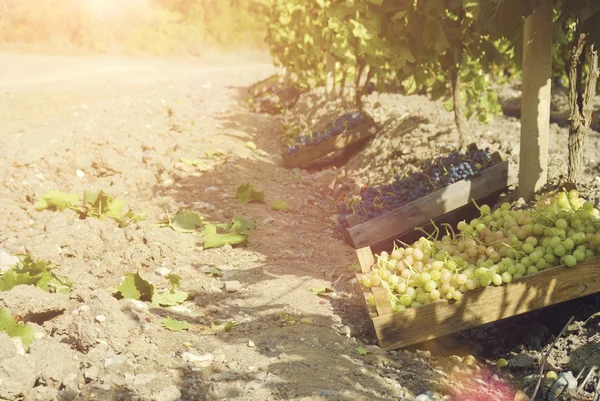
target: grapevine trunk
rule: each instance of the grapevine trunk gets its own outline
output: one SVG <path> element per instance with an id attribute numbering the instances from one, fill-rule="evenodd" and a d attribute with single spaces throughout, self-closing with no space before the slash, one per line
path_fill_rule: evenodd
<path id="1" fill-rule="evenodd" d="M 598 68 L 598 55 L 593 45 L 587 45 L 588 36 L 578 30 L 570 54 L 569 77 L 569 92 L 570 116 L 568 146 L 569 153 L 568 162 L 568 180 L 576 185 L 581 183 L 584 171 L 584 145 L 586 135 L 591 123 L 596 84 L 599 73 Z M 584 67 L 586 59 L 588 64 L 588 71 L 587 80 L 583 79 Z"/>
<path id="2" fill-rule="evenodd" d="M 458 130 L 459 136 L 459 147 L 463 148 L 465 145 L 466 138 L 468 134 L 468 130 L 466 121 L 465 117 L 463 113 L 461 99 L 461 81 L 460 76 L 457 70 L 453 70 L 451 74 L 452 86 L 452 92 L 454 107 L 454 117 L 456 126 Z"/>

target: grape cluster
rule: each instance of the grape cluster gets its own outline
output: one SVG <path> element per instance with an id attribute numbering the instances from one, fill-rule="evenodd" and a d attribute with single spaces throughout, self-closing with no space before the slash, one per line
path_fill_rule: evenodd
<path id="1" fill-rule="evenodd" d="M 439 228 L 428 238 L 422 237 L 411 245 L 395 247 L 391 253 L 383 252 L 377 256 L 377 260 L 370 273 L 362 276 L 361 281 L 365 287 L 381 286 L 388 290 L 392 307 L 396 311 L 419 306 L 440 300 L 460 300 L 464 293 L 483 287 L 504 285 L 518 279 L 558 265 L 572 267 L 586 259 L 600 254 L 600 212 L 592 203 L 580 198 L 577 191 L 563 191 L 537 203 L 531 210 L 511 210 L 510 204 L 506 203 L 493 211 L 486 204 L 480 207 L 481 216 L 468 222 L 463 221 L 456 225 L 457 231 L 448 226 L 447 234 L 438 240 Z M 372 298 L 368 301 L 374 303 Z"/>
<path id="2" fill-rule="evenodd" d="M 303 147 L 318 144 L 343 133 L 350 129 L 362 124 L 367 120 L 364 115 L 358 112 L 351 112 L 342 115 L 326 125 L 323 129 L 317 130 L 313 130 L 310 135 L 297 136 L 295 145 L 287 146 L 285 149 L 288 154 L 295 154 Z"/>
<path id="3" fill-rule="evenodd" d="M 396 174 L 393 182 L 379 188 L 369 187 L 363 188 L 360 193 L 360 200 L 356 202 L 349 202 L 338 204 L 338 210 L 339 216 L 337 229 L 342 230 L 347 227 L 346 216 L 356 214 L 362 222 L 366 221 L 412 202 L 439 189 L 459 181 L 472 177 L 492 164 L 489 148 L 483 150 L 471 149 L 463 153 L 456 151 L 429 161 L 422 167 L 421 171 L 412 173 L 402 179 Z"/>

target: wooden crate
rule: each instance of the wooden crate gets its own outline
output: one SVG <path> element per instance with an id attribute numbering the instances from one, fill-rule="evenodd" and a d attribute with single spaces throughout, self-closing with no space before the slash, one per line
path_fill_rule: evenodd
<path id="1" fill-rule="evenodd" d="M 255 99 L 253 105 L 254 111 L 260 113 L 279 114 L 292 108 L 296 103 L 302 93 L 306 92 L 305 90 L 301 90 L 291 87 L 283 87 L 274 92 L 265 94 Z"/>
<path id="2" fill-rule="evenodd" d="M 331 153 L 348 147 L 360 141 L 375 136 L 379 129 L 373 120 L 368 119 L 365 122 L 329 139 L 317 144 L 305 146 L 300 148 L 297 153 L 291 154 L 287 154 L 283 156 L 283 166 L 289 168 L 306 166 L 312 162 L 326 156 Z"/>
<path id="3" fill-rule="evenodd" d="M 248 88 L 248 93 L 253 97 L 258 97 L 268 92 L 272 92 L 277 89 L 281 87 L 285 84 L 286 80 L 284 77 L 276 74 L 271 76 L 256 83 L 252 85 Z"/>
<path id="4" fill-rule="evenodd" d="M 500 192 L 518 181 L 517 173 L 513 165 L 502 159 L 497 151 L 492 156 L 493 165 L 487 168 L 476 176 L 469 179 L 460 181 L 443 188 L 403 206 L 364 222 L 356 215 L 350 215 L 346 217 L 349 227 L 345 232 L 347 242 L 356 249 L 389 242 L 406 234 L 418 227 L 467 205 L 473 200 L 478 201 Z M 470 145 L 471 149 L 476 145 Z"/>
<path id="5" fill-rule="evenodd" d="M 386 288 L 379 287 L 367 288 L 361 285 L 362 274 L 369 273 L 374 263 L 374 256 L 369 246 L 356 250 L 362 273 L 356 275 L 367 304 L 380 347 L 387 350 L 397 349 L 481 325 L 504 319 L 548 306 L 600 292 L 600 257 L 590 258 L 570 268 L 563 265 L 543 270 L 533 275 L 525 276 L 508 284 L 481 288 L 465 293 L 460 301 L 451 301 L 443 300 L 393 313 Z M 370 305 L 367 300 L 372 293 L 376 306 Z"/>

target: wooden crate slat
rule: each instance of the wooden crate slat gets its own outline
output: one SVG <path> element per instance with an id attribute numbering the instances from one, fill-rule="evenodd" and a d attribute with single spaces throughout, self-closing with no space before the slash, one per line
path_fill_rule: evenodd
<path id="1" fill-rule="evenodd" d="M 402 311 L 373 317 L 372 321 L 381 347 L 388 350 L 404 347 L 481 325 L 521 314 L 548 306 L 600 292 L 600 257 L 595 257 L 584 261 L 571 268 L 564 266 L 554 267 L 500 286 L 492 286 L 467 292 L 459 302 L 451 303 L 447 301 L 441 301 Z"/>
<path id="2" fill-rule="evenodd" d="M 361 249 L 356 250 L 356 254 L 358 258 L 359 264 L 363 273 L 368 273 L 371 271 L 371 267 L 375 262 L 374 256 L 369 246 Z"/>
<path id="3" fill-rule="evenodd" d="M 337 150 L 343 149 L 362 140 L 375 135 L 377 131 L 377 126 L 369 121 L 360 125 L 320 143 L 300 148 L 297 153 L 283 156 L 283 166 L 289 168 L 302 166 L 317 159 Z"/>
<path id="4" fill-rule="evenodd" d="M 356 248 L 360 248 L 376 244 L 396 238 L 401 234 L 411 230 L 420 225 L 467 204 L 473 199 L 477 200 L 495 192 L 500 191 L 517 182 L 518 177 L 514 167 L 507 161 L 503 161 L 484 170 L 476 177 L 470 180 L 462 180 L 423 197 L 406 205 L 347 229 L 346 236 L 349 242 Z"/>

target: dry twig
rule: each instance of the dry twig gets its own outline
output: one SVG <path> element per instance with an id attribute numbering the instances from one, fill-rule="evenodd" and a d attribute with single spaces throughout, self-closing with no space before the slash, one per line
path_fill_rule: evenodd
<path id="1" fill-rule="evenodd" d="M 540 367 L 539 378 L 534 391 L 531 398 L 531 401 L 534 401 L 537 394 L 540 386 L 543 379 L 543 375 L 547 360 L 551 352 L 557 341 L 563 334 L 574 319 L 574 316 L 572 316 L 555 339 L 549 348 L 544 356 Z"/>

